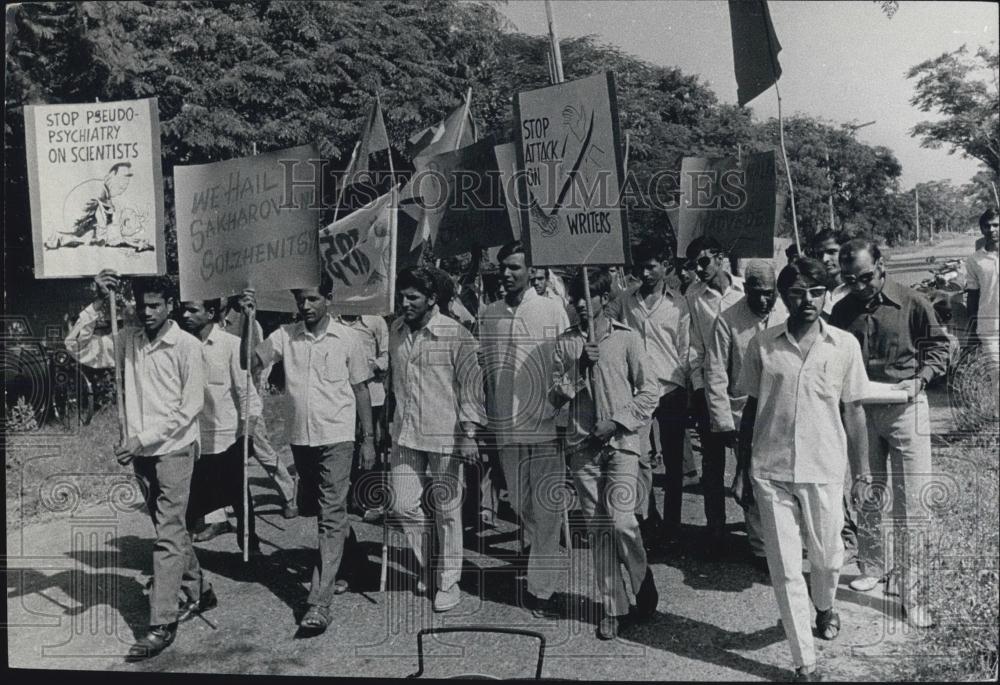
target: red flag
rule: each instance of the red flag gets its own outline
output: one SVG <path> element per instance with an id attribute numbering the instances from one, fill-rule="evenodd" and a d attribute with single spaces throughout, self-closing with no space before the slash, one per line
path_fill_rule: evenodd
<path id="1" fill-rule="evenodd" d="M 359 172 L 368 171 L 369 156 L 377 151 L 389 149 L 389 142 L 385 127 L 379 99 L 377 95 L 371 108 L 361 135 L 354 171 Z"/>
<path id="2" fill-rule="evenodd" d="M 778 61 L 778 53 L 781 49 L 772 24 L 766 0 L 729 0 L 732 39 L 734 55 L 735 74 L 738 86 L 738 104 L 743 106 L 776 82 L 782 73 L 781 67 Z"/>

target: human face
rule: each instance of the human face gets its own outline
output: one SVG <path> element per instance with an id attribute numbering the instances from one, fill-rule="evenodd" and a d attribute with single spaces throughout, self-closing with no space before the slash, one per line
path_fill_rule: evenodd
<path id="1" fill-rule="evenodd" d="M 151 292 L 142 294 L 142 300 L 138 305 L 137 316 L 143 323 L 146 334 L 155 335 L 161 328 L 169 317 L 175 302 L 170 298 L 166 298 L 160 293 Z"/>
<path id="2" fill-rule="evenodd" d="M 574 305 L 580 320 L 581 326 L 586 327 L 589 325 L 588 307 L 588 299 L 581 296 L 575 300 Z M 601 312 L 607 301 L 607 296 L 593 296 L 589 298 L 590 308 L 594 315 L 596 316 Z"/>
<path id="3" fill-rule="evenodd" d="M 707 282 L 712 280 L 716 275 L 721 267 L 722 261 L 722 255 L 709 250 L 703 250 L 694 260 L 695 273 L 702 282 Z"/>
<path id="4" fill-rule="evenodd" d="M 125 192 L 129 185 L 132 174 L 131 168 L 125 167 L 120 167 L 115 173 L 109 174 L 107 184 L 109 195 L 113 197 L 120 195 Z"/>
<path id="5" fill-rule="evenodd" d="M 215 312 L 204 307 L 202 302 L 198 301 L 185 301 L 181 303 L 181 324 L 184 329 L 194 335 L 198 335 L 208 324 L 212 323 Z"/>
<path id="6" fill-rule="evenodd" d="M 535 268 L 531 270 L 530 284 L 531 283 L 538 295 L 544 295 L 548 279 L 544 269 Z"/>
<path id="7" fill-rule="evenodd" d="M 330 302 L 330 297 L 324 297 L 316 288 L 292 290 L 300 316 L 307 326 L 312 326 L 319 322 L 323 317 L 327 315 Z"/>
<path id="8" fill-rule="evenodd" d="M 636 263 L 634 269 L 635 275 L 641 279 L 643 288 L 647 290 L 651 290 L 660 284 L 668 272 L 668 263 L 666 260 L 662 261 L 652 258 L 648 258 Z"/>
<path id="9" fill-rule="evenodd" d="M 747 304 L 751 311 L 758 316 L 763 317 L 770 313 L 776 301 L 777 294 L 774 286 L 766 287 L 757 286 L 745 286 Z"/>
<path id="10" fill-rule="evenodd" d="M 516 253 L 509 256 L 500 263 L 500 268 L 501 282 L 507 296 L 517 296 L 521 294 L 529 284 L 529 270 L 526 265 L 525 260 L 525 255 L 522 253 Z"/>
<path id="11" fill-rule="evenodd" d="M 813 281 L 807 277 L 800 274 L 793 283 L 783 295 L 783 300 L 789 312 L 789 319 L 795 323 L 804 324 L 809 324 L 816 321 L 822 308 L 826 294 L 826 287 L 822 284 Z"/>
<path id="12" fill-rule="evenodd" d="M 882 259 L 873 260 L 872 256 L 866 249 L 856 253 L 852 259 L 841 262 L 841 278 L 843 282 L 849 289 L 850 295 L 863 301 L 869 301 L 881 292 L 885 282 L 885 271 Z"/>
<path id="13" fill-rule="evenodd" d="M 831 282 L 835 282 L 840 275 L 841 271 L 839 260 L 839 254 L 840 246 L 835 239 L 828 239 L 816 247 L 816 258 L 822 262 L 827 271 L 827 275 Z"/>
<path id="14" fill-rule="evenodd" d="M 998 233 L 1000 233 L 1000 218 L 996 217 L 992 217 L 985 226 L 981 226 L 981 231 L 985 239 L 990 243 L 994 245 L 998 243 Z"/>
<path id="15" fill-rule="evenodd" d="M 422 322 L 432 309 L 436 301 L 434 297 L 425 295 L 419 290 L 413 287 L 409 287 L 400 291 L 401 299 L 401 311 L 405 324 L 412 325 Z"/>

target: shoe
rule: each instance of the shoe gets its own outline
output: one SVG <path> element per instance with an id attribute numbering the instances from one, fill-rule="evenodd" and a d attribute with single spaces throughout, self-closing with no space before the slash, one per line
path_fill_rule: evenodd
<path id="1" fill-rule="evenodd" d="M 345 594 L 349 589 L 349 584 L 347 580 L 343 579 L 336 579 L 335 583 L 334 592 L 335 595 Z"/>
<path id="2" fill-rule="evenodd" d="M 222 534 L 236 531 L 230 522 L 226 521 L 210 524 L 200 531 L 192 536 L 193 542 L 206 542 Z"/>
<path id="3" fill-rule="evenodd" d="M 859 592 L 868 592 L 876 588 L 881 581 L 882 578 L 870 576 L 862 575 L 849 582 L 850 589 Z"/>
<path id="4" fill-rule="evenodd" d="M 416 586 L 416 594 L 421 595 L 426 595 L 429 590 L 427 583 L 422 579 L 418 579 Z"/>
<path id="5" fill-rule="evenodd" d="M 526 608 L 530 609 L 533 618 L 548 620 L 556 620 L 562 618 L 562 611 L 554 595 L 547 599 L 540 599 L 528 593 L 527 597 Z"/>
<path id="6" fill-rule="evenodd" d="M 751 565 L 757 570 L 765 574 L 769 574 L 769 568 L 766 556 L 760 556 L 752 555 L 750 561 Z"/>
<path id="7" fill-rule="evenodd" d="M 838 637 L 841 626 L 839 615 L 831 609 L 823 611 L 817 610 L 815 623 L 817 636 L 825 640 L 832 640 Z"/>
<path id="8" fill-rule="evenodd" d="M 298 517 L 299 515 L 298 507 L 293 503 L 287 503 L 282 510 L 282 514 L 283 518 L 288 519 L 293 519 Z"/>
<path id="9" fill-rule="evenodd" d="M 818 682 L 823 680 L 822 676 L 815 666 L 807 671 L 807 667 L 800 667 L 795 670 L 794 682 Z"/>
<path id="10" fill-rule="evenodd" d="M 618 618 L 614 616 L 604 616 L 600 621 L 597 630 L 597 637 L 602 640 L 613 640 L 618 637 L 619 625 Z"/>
<path id="11" fill-rule="evenodd" d="M 432 609 L 436 612 L 446 612 L 458 605 L 461 600 L 461 591 L 457 583 L 447 590 L 438 590 L 435 596 Z"/>
<path id="12" fill-rule="evenodd" d="M 325 631 L 331 622 L 332 616 L 329 607 L 317 605 L 309 605 L 309 608 L 299 623 L 300 628 L 311 633 L 321 633 Z"/>
<path id="13" fill-rule="evenodd" d="M 171 645 L 176 636 L 177 622 L 163 625 L 152 625 L 147 633 L 134 644 L 130 648 L 125 658 L 127 662 L 138 662 L 155 656 Z"/>
<path id="14" fill-rule="evenodd" d="M 656 613 L 659 597 L 654 578 L 651 569 L 647 567 L 646 574 L 636 595 L 636 604 L 635 615 L 638 620 L 643 621 L 652 618 Z"/>
<path id="15" fill-rule="evenodd" d="M 385 510 L 381 506 L 376 508 L 369 508 L 365 510 L 362 519 L 365 522 L 374 524 L 381 523 L 385 515 Z"/>
<path id="16" fill-rule="evenodd" d="M 904 616 L 911 627 L 922 629 L 930 628 L 934 626 L 934 621 L 930 614 L 928 607 L 925 605 L 914 605 L 909 608 L 904 607 L 903 612 Z"/>
<path id="17" fill-rule="evenodd" d="M 202 593 L 198 601 L 189 598 L 180 604 L 177 622 L 186 622 L 198 614 L 204 613 L 218 606 L 218 600 L 212 587 Z"/>

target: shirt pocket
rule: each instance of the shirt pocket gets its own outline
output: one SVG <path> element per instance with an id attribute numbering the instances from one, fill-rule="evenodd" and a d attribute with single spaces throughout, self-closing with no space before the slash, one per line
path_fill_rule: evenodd
<path id="1" fill-rule="evenodd" d="M 844 379 L 844 368 L 842 362 L 838 357 L 815 362 L 807 375 L 807 379 L 818 396 L 839 401 L 843 389 Z"/>
<path id="2" fill-rule="evenodd" d="M 347 360 L 344 354 L 332 351 L 324 351 L 319 370 L 321 375 L 324 380 L 335 382 L 346 382 L 349 376 L 347 365 Z"/>
<path id="3" fill-rule="evenodd" d="M 228 365 L 216 364 L 211 364 L 205 363 L 205 375 L 208 384 L 217 386 L 226 385 L 229 380 L 229 369 Z"/>

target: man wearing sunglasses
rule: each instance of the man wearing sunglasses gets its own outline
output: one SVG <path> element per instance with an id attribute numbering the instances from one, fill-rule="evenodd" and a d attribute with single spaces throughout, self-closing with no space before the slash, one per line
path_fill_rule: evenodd
<path id="1" fill-rule="evenodd" d="M 712 340 L 712 328 L 719 316 L 745 296 L 744 279 L 727 272 L 724 267 L 726 259 L 721 246 L 713 237 L 698 237 L 689 244 L 686 251 L 687 258 L 695 262 L 695 273 L 700 281 L 691 285 L 686 295 L 690 313 L 690 349 L 689 353 L 690 377 L 694 391 L 692 399 L 702 446 L 702 483 L 704 495 L 704 506 L 707 523 L 706 529 L 705 552 L 710 556 L 719 556 L 725 547 L 726 499 L 725 478 L 726 444 L 717 433 L 713 433 L 706 398 L 705 357 Z"/>
<path id="2" fill-rule="evenodd" d="M 929 517 L 922 500 L 932 472 L 929 409 L 924 387 L 931 381 L 946 374 L 950 355 L 949 340 L 929 301 L 923 295 L 888 278 L 880 250 L 872 240 L 859 238 L 842 245 L 839 257 L 843 281 L 850 289 L 850 294 L 834 306 L 829 323 L 852 333 L 860 344 L 869 380 L 891 384 L 907 392 L 908 402 L 900 404 L 871 404 L 866 406 L 870 468 L 874 482 L 872 492 L 885 502 L 873 497 L 863 504 L 860 514 L 859 567 L 862 576 L 849 583 L 856 592 L 875 589 L 888 566 L 889 550 L 883 549 L 882 539 L 894 540 L 893 554 L 900 577 L 900 595 L 909 623 L 917 628 L 933 625 L 926 606 L 918 600 L 917 591 L 921 546 L 916 523 Z M 888 539 L 883 531 L 881 512 L 890 506 L 896 522 L 896 534 Z M 891 472 L 893 486 L 891 493 L 885 489 Z"/>

